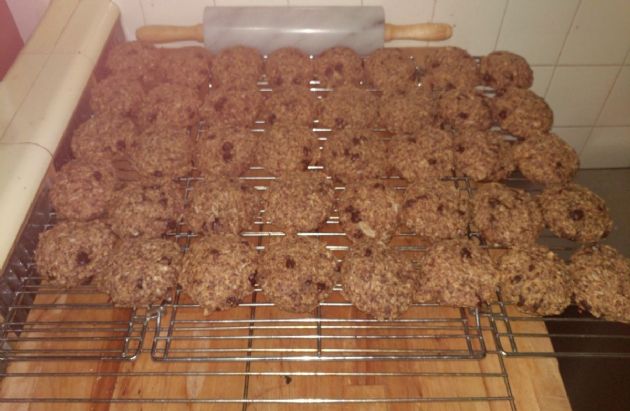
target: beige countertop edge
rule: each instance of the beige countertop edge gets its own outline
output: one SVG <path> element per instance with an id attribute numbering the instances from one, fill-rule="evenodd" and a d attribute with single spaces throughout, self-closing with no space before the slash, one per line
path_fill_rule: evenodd
<path id="1" fill-rule="evenodd" d="M 0 230 L 0 266 L 4 267 L 17 237 L 49 169 L 54 154 L 85 88 L 114 25 L 120 14 L 118 7 L 109 0 L 53 0 L 33 35 L 20 54 L 0 85 Z"/>

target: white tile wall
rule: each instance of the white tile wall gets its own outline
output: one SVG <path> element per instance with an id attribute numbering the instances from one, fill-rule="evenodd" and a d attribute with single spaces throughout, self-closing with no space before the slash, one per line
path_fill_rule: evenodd
<path id="1" fill-rule="evenodd" d="M 597 124 L 607 126 L 630 126 L 630 66 L 624 66 L 621 70 L 606 102 Z"/>
<path id="2" fill-rule="evenodd" d="M 540 96 L 544 96 L 549 86 L 553 73 L 553 66 L 532 66 L 534 81 L 531 89 Z"/>
<path id="3" fill-rule="evenodd" d="M 589 125 L 584 127 L 553 127 L 552 132 L 556 134 L 562 138 L 572 146 L 577 152 L 579 154 L 581 153 L 591 133 L 592 129 Z"/>
<path id="4" fill-rule="evenodd" d="M 614 167 L 630 167 L 630 127 L 595 127 L 592 132 L 581 154 L 581 159 L 582 167 L 587 168 Z"/>

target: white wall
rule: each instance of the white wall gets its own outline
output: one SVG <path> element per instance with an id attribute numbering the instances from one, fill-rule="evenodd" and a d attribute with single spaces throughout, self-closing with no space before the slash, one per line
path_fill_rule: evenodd
<path id="1" fill-rule="evenodd" d="M 39 22 L 50 2 L 50 0 L 6 0 L 6 2 L 16 23 L 19 32 L 24 42 L 25 42 L 29 39 L 31 34 Z"/>

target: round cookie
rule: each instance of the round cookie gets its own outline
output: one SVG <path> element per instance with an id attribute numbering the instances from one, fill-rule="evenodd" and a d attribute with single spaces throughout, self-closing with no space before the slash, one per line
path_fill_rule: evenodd
<path id="1" fill-rule="evenodd" d="M 324 244 L 313 238 L 296 237 L 298 238 L 276 238 L 269 242 L 259 260 L 258 275 L 258 281 L 266 297 L 279 308 L 285 311 L 301 313 L 309 312 L 315 309 L 321 301 L 326 299 L 336 282 L 338 275 L 336 262 L 331 252 L 326 249 Z"/>
<path id="2" fill-rule="evenodd" d="M 530 245 L 520 245 L 507 250 L 505 254 L 501 256 L 498 263 L 499 273 L 499 283 L 502 297 L 505 302 L 517 304 L 520 309 L 526 312 L 541 315 L 554 315 L 562 313 L 567 306 L 571 304 L 572 284 L 565 262 L 545 246 L 536 244 Z"/>
<path id="3" fill-rule="evenodd" d="M 97 82 L 94 86 L 90 88 L 89 105 L 93 112 L 98 115 L 112 115 L 135 116 L 139 107 L 141 106 L 144 96 L 144 89 L 140 81 L 123 75 L 114 75 L 105 78 Z"/>
<path id="4" fill-rule="evenodd" d="M 374 179 L 361 181 L 356 183 L 348 184 L 340 196 L 338 206 L 340 221 L 345 230 L 346 235 L 354 241 L 363 239 L 365 237 L 373 238 L 384 241 L 388 240 L 395 232 L 398 226 L 402 200 L 402 193 L 392 187 L 386 187 L 383 180 Z"/>
<path id="5" fill-rule="evenodd" d="M 256 86 L 263 73 L 263 59 L 259 52 L 253 48 L 242 46 L 238 46 L 225 49 L 218 53 L 213 60 L 211 71 L 211 82 L 213 88 L 236 89 L 249 89 Z"/>
<path id="6" fill-rule="evenodd" d="M 354 245 L 345 257 L 341 269 L 341 278 L 343 289 L 343 295 L 358 309 L 379 320 L 390 320 L 398 318 L 409 308 L 413 301 L 415 290 L 414 284 L 415 270 L 410 260 L 398 256 L 383 243 L 376 241 L 364 241 Z"/>
<path id="7" fill-rule="evenodd" d="M 480 59 L 479 67 L 482 78 L 484 84 L 495 89 L 502 89 L 507 87 L 530 88 L 533 83 L 533 73 L 528 63 L 522 56 L 506 51 L 495 51 Z"/>
<path id="8" fill-rule="evenodd" d="M 313 77 L 313 69 L 311 60 L 307 54 L 296 48 L 287 47 L 273 51 L 268 57 L 266 61 L 265 69 L 267 80 L 270 86 L 274 87 L 293 85 L 305 88 L 310 86 L 310 81 Z"/>
<path id="9" fill-rule="evenodd" d="M 132 237 L 159 238 L 167 233 L 171 233 L 176 231 L 184 211 L 184 189 L 168 179 L 143 179 L 130 182 L 123 188 L 115 192 L 108 208 L 109 222 L 114 232 L 121 237 Z"/>
<path id="10" fill-rule="evenodd" d="M 556 185 L 547 187 L 538 198 L 546 226 L 557 236 L 582 243 L 596 242 L 608 235 L 613 227 L 613 223 L 604 200 L 592 191 L 577 184 L 572 183 L 562 186 Z"/>
<path id="11" fill-rule="evenodd" d="M 290 235 L 299 231 L 313 231 L 332 214 L 334 201 L 334 187 L 331 180 L 327 179 L 324 173 L 298 172 L 281 175 L 278 179 L 272 181 L 262 197 L 265 214 L 265 219 Z"/>
<path id="12" fill-rule="evenodd" d="M 116 240 L 115 236 L 105 224 L 99 221 L 88 222 L 68 221 L 62 221 L 50 229 L 40 233 L 35 255 L 35 261 L 38 271 L 49 283 L 66 288 L 74 287 L 90 281 L 94 273 L 94 269 L 102 262 L 113 248 Z"/>
<path id="13" fill-rule="evenodd" d="M 486 130 L 490 128 L 492 124 L 492 118 L 490 109 L 483 95 L 471 89 L 454 89 L 445 92 L 440 95 L 437 105 L 439 116 L 444 123 L 457 130 L 472 128 L 479 130 Z"/>
<path id="14" fill-rule="evenodd" d="M 304 127 L 292 127 L 288 125 L 276 125 L 265 132 L 258 141 L 258 146 L 256 150 L 256 164 L 263 167 L 268 174 L 275 175 L 283 172 L 292 171 L 303 171 L 307 170 L 308 166 L 316 163 L 319 159 L 320 154 L 319 143 L 316 136 L 311 129 Z"/>
<path id="15" fill-rule="evenodd" d="M 595 317 L 602 317 L 617 321 L 630 322 L 630 259 L 624 256 L 611 246 L 600 244 L 584 246 L 572 255 L 569 264 L 569 270 L 574 286 L 574 299 L 581 308 L 588 311 Z"/>
<path id="16" fill-rule="evenodd" d="M 331 92 L 320 102 L 320 110 L 319 127 L 338 129 L 349 128 L 368 128 L 373 126 L 378 117 L 378 98 L 375 93 L 362 89 L 351 87 L 343 87 Z"/>
<path id="17" fill-rule="evenodd" d="M 274 89 L 264 103 L 261 114 L 261 118 L 270 126 L 278 123 L 282 123 L 307 126 L 311 127 L 317 116 L 317 97 L 307 89 L 303 87 L 295 86 L 286 86 Z"/>
<path id="18" fill-rule="evenodd" d="M 314 58 L 313 62 L 314 68 L 314 76 L 319 82 L 320 87 L 335 88 L 346 85 L 358 86 L 361 82 L 363 78 L 363 62 L 360 56 L 352 49 L 345 47 L 334 47 L 326 50 Z"/>
<path id="19" fill-rule="evenodd" d="M 109 53 L 105 61 L 105 66 L 112 75 L 122 75 L 132 79 L 142 80 L 145 85 L 153 85 L 160 81 L 161 76 L 158 67 L 160 56 L 158 50 L 151 44 L 138 41 L 120 43 L 114 46 Z"/>
<path id="20" fill-rule="evenodd" d="M 183 259 L 183 269 L 179 277 L 179 282 L 184 290 L 192 299 L 196 303 L 203 307 L 205 315 L 215 311 L 226 310 L 237 306 L 249 295 L 253 292 L 256 279 L 257 261 L 257 251 L 244 239 L 232 234 L 225 234 L 221 235 L 210 235 L 194 240 Z"/>
<path id="21" fill-rule="evenodd" d="M 94 159 L 86 160 L 76 159 L 66 163 L 56 175 L 49 194 L 51 203 L 59 218 L 74 220 L 88 220 L 96 218 L 104 214 L 108 202 L 111 198 L 117 183 L 116 171 L 108 159 Z"/>
<path id="22" fill-rule="evenodd" d="M 378 89 L 383 91 L 387 90 L 403 92 L 416 86 L 416 69 L 414 61 L 400 49 L 394 48 L 382 48 L 374 51 L 366 58 L 364 64 L 366 77 L 369 83 Z"/>
<path id="23" fill-rule="evenodd" d="M 476 61 L 463 49 L 456 47 L 440 47 L 431 50 L 423 65 L 424 73 L 421 79 L 422 85 L 437 94 L 453 89 L 471 89 L 480 84 L 481 80 L 478 67 Z"/>
<path id="24" fill-rule="evenodd" d="M 372 130 L 343 129 L 336 131 L 329 136 L 322 152 L 322 161 L 325 173 L 345 183 L 367 179 L 383 177 L 389 173 L 388 150 L 388 141 Z"/>
<path id="25" fill-rule="evenodd" d="M 435 106 L 434 101 L 431 97 L 424 89 L 418 88 L 412 88 L 405 93 L 387 92 L 379 99 L 379 122 L 385 127 L 387 131 L 394 133 L 413 133 L 433 124 L 435 117 Z"/>
<path id="26" fill-rule="evenodd" d="M 219 125 L 234 127 L 252 127 L 259 114 L 263 104 L 263 98 L 259 91 L 253 87 L 230 90 L 222 89 L 217 90 L 211 89 L 199 109 L 200 118 L 210 126 Z"/>
<path id="27" fill-rule="evenodd" d="M 548 132 L 552 126 L 553 120 L 553 113 L 544 99 L 528 89 L 522 89 L 514 87 L 509 87 L 499 92 L 490 101 L 490 105 L 494 121 L 505 131 L 521 138 L 528 138 L 534 135 Z"/>
<path id="28" fill-rule="evenodd" d="M 428 178 L 438 178 L 451 176 L 453 168 L 453 137 L 449 132 L 435 128 L 426 128 L 409 136 L 395 136 L 390 142 L 390 162 L 400 176 L 410 181 Z"/>
<path id="29" fill-rule="evenodd" d="M 491 244 L 512 245 L 534 243 L 543 229 L 543 218 L 537 203 L 528 193 L 520 189 L 505 186 L 499 183 L 487 183 L 479 185 L 472 197 L 472 203 L 473 223 L 487 242 Z"/>
<path id="30" fill-rule="evenodd" d="M 443 305 L 473 307 L 485 302 L 491 302 L 496 300 L 496 288 L 498 273 L 487 251 L 481 248 L 475 240 L 463 239 L 451 239 L 434 243 L 428 247 L 420 260 L 420 274 L 417 278 L 417 292 L 415 298 L 419 303 L 435 302 Z"/>
<path id="31" fill-rule="evenodd" d="M 103 113 L 92 117 L 77 127 L 72 135 L 71 146 L 72 153 L 75 158 L 93 158 L 108 157 L 117 154 L 123 154 L 133 143 L 136 133 L 135 125 L 130 119 L 116 115 Z"/>
<path id="32" fill-rule="evenodd" d="M 466 235 L 470 214 L 468 192 L 455 186 L 457 182 L 448 180 L 427 179 L 414 182 L 408 186 L 405 192 L 401 215 L 401 220 L 404 226 L 414 231 L 419 236 L 434 239 L 441 239 L 461 237 Z"/>
<path id="33" fill-rule="evenodd" d="M 196 182 L 190 193 L 189 204 L 184 219 L 194 232 L 215 233 L 228 233 L 237 234 L 251 227 L 260 211 L 260 205 L 252 187 L 244 186 L 236 179 L 214 178 Z"/>
<path id="34" fill-rule="evenodd" d="M 473 129 L 465 129 L 455 134 L 454 141 L 454 158 L 455 168 L 458 175 L 464 175 L 475 181 L 499 181 L 509 176 L 515 168 L 512 144 L 505 139 L 501 134 L 491 131 L 481 131 Z"/>
<path id="35" fill-rule="evenodd" d="M 182 257 L 179 246 L 175 242 L 161 239 L 146 239 L 136 238 L 121 240 L 100 266 L 95 275 L 95 282 L 99 290 L 108 294 L 115 305 L 124 307 L 135 306 L 141 306 L 160 302 L 166 295 L 168 291 L 176 286 L 178 276 L 180 272 Z"/>
<path id="36" fill-rule="evenodd" d="M 160 59 L 158 63 L 158 68 L 162 73 L 166 82 L 182 85 L 201 92 L 207 92 L 210 80 L 210 61 L 211 57 L 209 51 L 203 47 L 183 47 L 181 48 L 160 48 Z"/>
<path id="37" fill-rule="evenodd" d="M 182 85 L 166 83 L 162 83 L 149 91 L 145 96 L 139 109 L 137 118 L 140 126 L 146 128 L 152 125 L 163 127 L 170 127 L 181 128 L 193 126 L 199 121 L 199 107 L 202 103 L 197 91 Z"/>
<path id="38" fill-rule="evenodd" d="M 223 127 L 219 126 L 208 129 L 200 130 L 197 138 L 193 156 L 195 165 L 203 175 L 208 176 L 221 175 L 229 177 L 238 177 L 245 173 L 253 163 L 258 137 L 248 129 L 244 128 L 239 128 Z"/>
<path id="39" fill-rule="evenodd" d="M 531 181 L 542 184 L 563 184 L 569 182 L 575 175 L 579 167 L 579 158 L 577 152 L 567 143 L 563 139 L 552 133 L 532 137 L 518 144 L 514 148 L 514 158 L 519 169 L 526 178 Z"/>
<path id="40" fill-rule="evenodd" d="M 185 176 L 189 174 L 192 167 L 192 142 L 189 133 L 186 129 L 159 127 L 155 126 L 144 130 L 132 145 L 129 153 L 132 164 L 140 174 L 145 176 L 162 177 L 169 177 L 173 178 Z"/>

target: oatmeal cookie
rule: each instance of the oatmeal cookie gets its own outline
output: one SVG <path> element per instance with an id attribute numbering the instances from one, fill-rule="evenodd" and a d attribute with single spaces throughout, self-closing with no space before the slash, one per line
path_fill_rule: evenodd
<path id="1" fill-rule="evenodd" d="M 95 268 L 104 260 L 114 247 L 116 237 L 106 225 L 99 221 L 86 222 L 70 221 L 62 221 L 50 229 L 40 233 L 35 255 L 36 266 L 38 271 L 49 283 L 66 288 L 70 288 L 91 281 Z"/>
<path id="2" fill-rule="evenodd" d="M 52 205 L 60 218 L 74 220 L 89 220 L 101 216 L 105 213 L 107 204 L 110 199 L 117 184 L 116 172 L 110 161 L 106 159 L 93 159 L 87 160 L 77 159 L 66 163 L 56 175 L 49 194 Z"/>
<path id="3" fill-rule="evenodd" d="M 422 85 L 437 94 L 453 89 L 471 89 L 480 84 L 481 84 L 481 78 L 476 61 L 463 49 L 456 47 L 439 47 L 432 51 L 425 61 L 424 69 L 424 73 L 421 79 Z"/>
<path id="4" fill-rule="evenodd" d="M 528 63 L 522 56 L 506 51 L 495 51 L 481 58 L 479 63 L 481 76 L 484 84 L 495 89 L 502 89 L 507 87 L 530 88 L 533 83 L 533 73 Z"/>
<path id="5" fill-rule="evenodd" d="M 214 89 L 209 92 L 199 110 L 200 117 L 207 125 L 212 126 L 220 125 L 234 127 L 252 127 L 259 114 L 263 104 L 263 98 L 261 94 L 257 89 L 253 88 L 243 88 L 236 90 Z"/>
<path id="6" fill-rule="evenodd" d="M 116 234 L 121 237 L 132 237 L 159 238 L 167 233 L 176 231 L 184 211 L 184 188 L 167 179 L 143 179 L 130 182 L 123 188 L 115 192 L 111 201 L 108 206 L 109 223 Z"/>
<path id="7" fill-rule="evenodd" d="M 577 152 L 567 143 L 563 139 L 552 133 L 532 137 L 516 145 L 514 149 L 514 158 L 519 169 L 526 178 L 531 181 L 542 184 L 564 184 L 570 182 L 575 175 L 579 167 L 579 158 Z"/>
<path id="8" fill-rule="evenodd" d="M 361 181 L 347 185 L 345 189 L 340 195 L 338 208 L 340 221 L 345 230 L 347 236 L 354 241 L 363 239 L 365 237 L 386 241 L 394 234 L 398 226 L 403 193 L 391 187 L 385 186 L 384 181 L 375 179 Z"/>
<path id="9" fill-rule="evenodd" d="M 122 75 L 132 79 L 137 79 L 142 81 L 145 85 L 150 86 L 157 84 L 161 78 L 161 74 L 158 68 L 160 57 L 158 50 L 151 44 L 138 41 L 120 43 L 114 46 L 109 53 L 105 61 L 105 66 L 112 75 Z"/>
<path id="10" fill-rule="evenodd" d="M 72 136 L 71 145 L 72 153 L 75 158 L 91 158 L 108 157 L 117 154 L 123 154 L 132 144 L 136 135 L 135 125 L 130 119 L 116 115 L 106 114 L 99 114 L 89 119 L 76 128 Z"/>
<path id="11" fill-rule="evenodd" d="M 389 320 L 398 318 L 409 308 L 413 301 L 415 291 L 414 280 L 416 273 L 411 261 L 399 256 L 384 244 L 377 241 L 364 241 L 354 245 L 344 259 L 341 269 L 341 278 L 343 289 L 343 294 L 355 307 L 379 320 Z"/>
<path id="12" fill-rule="evenodd" d="M 137 238 L 121 240 L 100 266 L 95 275 L 95 282 L 99 290 L 108 294 L 115 305 L 125 307 L 146 305 L 160 302 L 166 295 L 168 291 L 176 286 L 177 280 L 181 267 L 182 255 L 179 247 L 176 242 L 160 239 L 146 239 Z"/>
<path id="13" fill-rule="evenodd" d="M 334 196 L 334 187 L 331 180 L 327 179 L 323 173 L 303 172 L 282 174 L 278 179 L 272 181 L 262 197 L 265 211 L 265 219 L 286 232 L 292 234 L 297 232 L 314 230 L 330 216 L 333 210 Z"/>
<path id="14" fill-rule="evenodd" d="M 526 192 L 520 189 L 508 187 L 499 183 L 488 183 L 479 185 L 473 195 L 472 201 L 473 223 L 487 242 L 492 244 L 513 245 L 535 242 L 543 228 L 543 220 L 541 212 L 535 199 Z"/>
<path id="15" fill-rule="evenodd" d="M 238 177 L 245 173 L 254 162 L 255 150 L 259 136 L 257 136 L 248 129 L 216 126 L 199 132 L 196 143 L 193 155 L 194 163 L 203 175 L 208 176 L 221 175 L 229 177 Z"/>
<path id="16" fill-rule="evenodd" d="M 122 75 L 114 75 L 105 78 L 99 81 L 90 89 L 89 100 L 90 109 L 97 115 L 119 115 L 132 117 L 136 115 L 138 110 L 142 103 L 145 93 L 141 81 Z"/>
<path id="17" fill-rule="evenodd" d="M 286 86 L 290 85 L 299 86 L 303 88 L 309 87 L 310 81 L 313 77 L 313 69 L 311 60 L 308 55 L 296 48 L 286 47 L 274 51 L 268 56 L 265 67 L 266 76 L 269 83 L 272 87 Z"/>
<path id="18" fill-rule="evenodd" d="M 264 103 L 260 117 L 270 126 L 278 123 L 282 123 L 307 126 L 311 127 L 317 116 L 318 101 L 315 95 L 305 88 L 297 86 L 286 86 L 274 89 Z"/>
<path id="19" fill-rule="evenodd" d="M 501 256 L 498 264 L 499 272 L 499 283 L 502 293 L 502 297 L 505 302 L 517 304 L 520 309 L 526 312 L 541 315 L 554 315 L 562 313 L 567 306 L 571 303 L 572 285 L 566 264 L 563 260 L 545 246 L 536 244 L 515 246 Z"/>
<path id="20" fill-rule="evenodd" d="M 314 165 L 319 159 L 320 154 L 319 143 L 316 136 L 311 129 L 304 127 L 293 127 L 286 125 L 277 125 L 272 127 L 262 134 L 258 141 L 258 146 L 256 150 L 256 165 L 264 167 L 265 171 L 274 175 L 287 171 L 305 171 L 309 165 Z"/>
<path id="21" fill-rule="evenodd" d="M 257 252 L 246 240 L 232 234 L 223 234 L 221 235 L 208 235 L 194 241 L 183 259 L 183 269 L 179 281 L 183 289 L 192 299 L 196 303 L 203 307 L 206 314 L 215 311 L 226 310 L 238 306 L 244 298 L 253 292 L 256 279 L 257 261 Z"/>
<path id="22" fill-rule="evenodd" d="M 438 178 L 451 176 L 453 168 L 453 137 L 449 132 L 435 128 L 426 128 L 409 136 L 395 136 L 390 142 L 390 162 L 400 176 L 410 181 L 428 178 Z"/>
<path id="23" fill-rule="evenodd" d="M 138 122 L 141 127 L 145 128 L 155 125 L 159 127 L 168 127 L 181 128 L 193 126 L 199 121 L 199 108 L 202 102 L 197 91 L 182 85 L 166 83 L 162 83 L 152 89 L 146 94 L 140 107 L 137 118 Z"/>
<path id="24" fill-rule="evenodd" d="M 260 211 L 260 205 L 252 187 L 242 186 L 238 180 L 215 177 L 195 183 L 190 194 L 190 203 L 185 215 L 185 220 L 194 232 L 215 233 L 228 233 L 237 234 L 251 227 Z"/>
<path id="25" fill-rule="evenodd" d="M 362 129 L 344 129 L 336 131 L 329 136 L 322 152 L 322 162 L 326 173 L 334 178 L 347 183 L 367 179 L 383 177 L 387 175 L 389 170 L 388 153 L 389 147 L 388 142 L 380 134 L 370 130 Z"/>
<path id="26" fill-rule="evenodd" d="M 573 254 L 569 263 L 569 270 L 574 286 L 574 299 L 581 308 L 588 311 L 596 317 L 602 317 L 617 321 L 630 322 L 630 259 L 624 256 L 611 246 L 600 244 L 584 246 Z"/>
<path id="27" fill-rule="evenodd" d="M 351 87 L 343 87 L 329 93 L 324 99 L 320 101 L 319 118 L 319 127 L 338 129 L 349 128 L 368 128 L 374 126 L 378 118 L 378 98 L 375 93 L 362 89 Z"/>
<path id="28" fill-rule="evenodd" d="M 269 242 L 259 260 L 258 277 L 259 283 L 265 295 L 277 307 L 285 311 L 302 313 L 314 310 L 320 302 L 326 299 L 336 282 L 338 275 L 336 262 L 331 252 L 325 248 L 325 244 L 313 238 L 299 237 L 295 238 L 276 238 Z"/>
<path id="29" fill-rule="evenodd" d="M 263 59 L 259 52 L 253 48 L 242 46 L 238 46 L 225 49 L 218 53 L 213 60 L 211 71 L 211 82 L 213 88 L 236 89 L 250 89 L 256 86 L 263 73 Z"/>
<path id="30" fill-rule="evenodd" d="M 491 112 L 485 97 L 481 94 L 473 90 L 454 89 L 445 92 L 440 95 L 437 105 L 439 116 L 443 123 L 457 130 L 466 129 L 470 128 L 480 130 L 486 130 L 490 128 L 492 124 L 492 119 Z"/>
<path id="31" fill-rule="evenodd" d="M 613 223 L 604 200 L 596 194 L 587 188 L 573 183 L 564 186 L 556 185 L 547 187 L 538 198 L 546 226 L 557 236 L 582 243 L 595 242 L 607 236 L 613 228 Z"/>
<path id="32" fill-rule="evenodd" d="M 363 62 L 360 56 L 352 49 L 345 47 L 334 47 L 324 51 L 313 59 L 315 78 L 319 81 L 320 87 L 334 88 L 346 85 L 358 86 L 363 78 Z"/>
<path id="33" fill-rule="evenodd" d="M 385 93 L 379 100 L 379 121 L 387 130 L 393 133 L 413 133 L 432 125 L 435 119 L 435 104 L 432 98 L 424 89 L 418 88 L 412 88 L 405 93 L 389 92 Z"/>
<path id="34" fill-rule="evenodd" d="M 160 58 L 158 64 L 158 68 L 163 74 L 165 81 L 171 83 L 185 86 L 200 92 L 207 92 L 210 80 L 210 64 L 211 57 L 209 51 L 203 47 L 193 46 L 194 47 L 170 48 L 160 48 Z"/>
<path id="35" fill-rule="evenodd" d="M 463 239 L 453 239 L 437 242 L 429 246 L 420 260 L 420 273 L 417 279 L 415 300 L 422 303 L 431 302 L 447 305 L 473 307 L 485 302 L 491 302 L 496 300 L 496 289 L 498 273 L 487 251 L 481 248 L 475 240 Z"/>
<path id="36" fill-rule="evenodd" d="M 412 230 L 419 236 L 434 239 L 441 239 L 461 237 L 466 234 L 470 216 L 468 194 L 464 189 L 457 187 L 455 181 L 445 181 L 434 179 L 416 181 L 408 186 L 405 192 L 401 215 L 402 224 Z"/>
<path id="37" fill-rule="evenodd" d="M 528 138 L 537 134 L 548 132 L 552 126 L 553 120 L 553 113 L 544 99 L 528 89 L 522 89 L 514 87 L 509 87 L 504 90 L 497 93 L 495 97 L 489 100 L 494 121 L 505 131 L 523 139 Z"/>
<path id="38" fill-rule="evenodd" d="M 192 167 L 192 138 L 186 129 L 160 127 L 155 126 L 143 131 L 133 144 L 129 152 L 131 161 L 139 173 L 145 176 L 162 177 L 169 177 L 174 178 L 188 175 Z"/>
<path id="39" fill-rule="evenodd" d="M 403 92 L 412 88 L 416 85 L 415 79 L 416 75 L 416 70 L 415 63 L 410 56 L 405 54 L 403 50 L 395 48 L 381 48 L 371 53 L 365 60 L 365 72 L 368 82 L 380 90 L 387 90 Z"/>
<path id="40" fill-rule="evenodd" d="M 501 134 L 491 131 L 481 131 L 473 129 L 465 129 L 455 134 L 454 141 L 454 160 L 456 172 L 460 175 L 462 174 L 470 178 L 475 181 L 499 181 L 509 176 L 515 168 L 512 144 L 505 139 Z"/>

